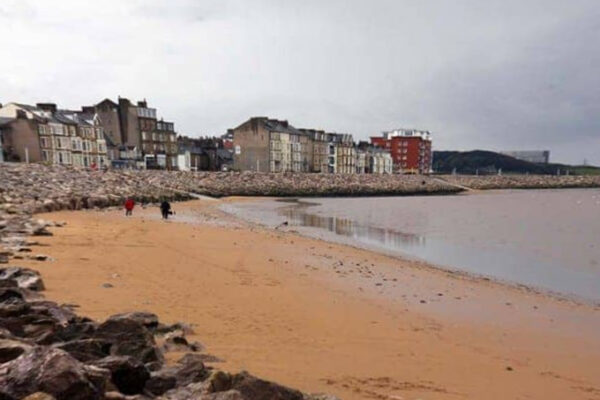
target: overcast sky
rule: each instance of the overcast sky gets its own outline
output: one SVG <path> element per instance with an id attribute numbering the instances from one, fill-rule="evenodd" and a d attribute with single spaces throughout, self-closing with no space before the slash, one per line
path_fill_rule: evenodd
<path id="1" fill-rule="evenodd" d="M 134 101 L 144 98 L 166 119 L 174 121 L 179 133 L 193 136 L 221 134 L 252 116 L 266 116 L 289 120 L 294 126 L 352 133 L 358 140 L 399 126 L 432 130 L 435 150 L 489 149 L 493 150 L 550 149 L 552 161 L 580 163 L 585 159 L 600 166 L 600 0 L 380 0 L 213 0 L 106 0 L 100 1 L 62 0 L 0 0 L 0 103 L 53 101 L 62 107 L 74 108 L 121 95 Z"/>

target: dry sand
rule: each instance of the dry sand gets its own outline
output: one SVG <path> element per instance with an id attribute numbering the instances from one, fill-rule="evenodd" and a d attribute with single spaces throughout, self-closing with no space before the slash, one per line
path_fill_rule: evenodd
<path id="1" fill-rule="evenodd" d="M 196 334 L 190 339 L 202 342 L 207 352 L 225 360 L 218 367 L 232 371 L 247 369 L 252 373 L 308 392 L 327 392 L 349 399 L 600 399 L 600 308 L 563 301 L 528 291 L 449 273 L 418 263 L 298 236 L 293 233 L 264 229 L 231 219 L 212 207 L 216 202 L 198 201 L 173 205 L 178 214 L 169 223 L 157 219 L 158 208 L 136 209 L 133 217 L 124 218 L 122 210 L 63 212 L 41 216 L 46 219 L 67 221 L 67 227 L 54 229 L 55 236 L 41 239 L 46 246 L 33 250 L 51 256 L 54 261 L 21 263 L 38 269 L 43 274 L 49 299 L 80 305 L 79 313 L 99 320 L 118 312 L 141 310 L 155 311 L 164 322 L 184 321 L 193 324 Z"/>

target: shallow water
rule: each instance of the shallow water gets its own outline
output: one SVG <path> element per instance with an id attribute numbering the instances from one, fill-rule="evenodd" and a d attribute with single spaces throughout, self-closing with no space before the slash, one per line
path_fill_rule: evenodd
<path id="1" fill-rule="evenodd" d="M 274 227 L 284 221 L 302 233 L 324 239 L 347 243 L 391 254 L 411 257 L 452 269 L 460 270 L 596 301 L 600 300 L 600 189 L 564 189 L 560 190 L 514 190 L 481 192 L 474 194 L 454 196 L 382 197 L 372 198 L 322 198 L 300 199 L 296 202 L 269 200 L 227 206 L 227 210 L 247 219 Z"/>

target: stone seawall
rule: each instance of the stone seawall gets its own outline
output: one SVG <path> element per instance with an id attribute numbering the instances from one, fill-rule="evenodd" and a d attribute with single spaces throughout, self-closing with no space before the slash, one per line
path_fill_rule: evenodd
<path id="1" fill-rule="evenodd" d="M 5 163 L 0 165 L 0 202 L 5 209 L 24 210 L 32 213 L 65 209 L 100 208 L 122 204 L 126 197 L 133 197 L 139 202 L 155 202 L 163 198 L 171 200 L 184 200 L 190 198 L 190 193 L 219 197 L 226 196 L 354 196 L 377 195 L 399 195 L 457 193 L 459 189 L 440 181 L 420 176 L 304 174 L 269 174 L 265 173 L 140 171 L 126 170 L 92 171 L 56 166 L 47 166 L 36 164 L 23 164 Z"/>
<path id="2" fill-rule="evenodd" d="M 600 188 L 600 176 L 561 176 L 539 175 L 509 175 L 497 176 L 499 175 L 481 176 L 441 175 L 439 178 L 449 183 L 464 186 L 471 189 L 481 190 L 502 189 L 534 189 L 565 188 Z"/>

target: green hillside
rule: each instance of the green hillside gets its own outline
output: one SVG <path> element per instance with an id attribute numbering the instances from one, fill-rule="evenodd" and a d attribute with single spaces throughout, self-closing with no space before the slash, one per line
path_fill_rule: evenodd
<path id="1" fill-rule="evenodd" d="M 455 170 L 459 174 L 496 174 L 501 169 L 503 173 L 524 174 L 556 174 L 559 169 L 561 174 L 567 173 L 575 175 L 600 175 L 600 168 L 592 166 L 573 166 L 561 164 L 538 164 L 520 160 L 514 158 L 506 155 L 494 152 L 481 150 L 476 150 L 467 152 L 451 151 L 434 151 L 433 158 L 433 168 L 436 173 L 451 173 Z"/>

